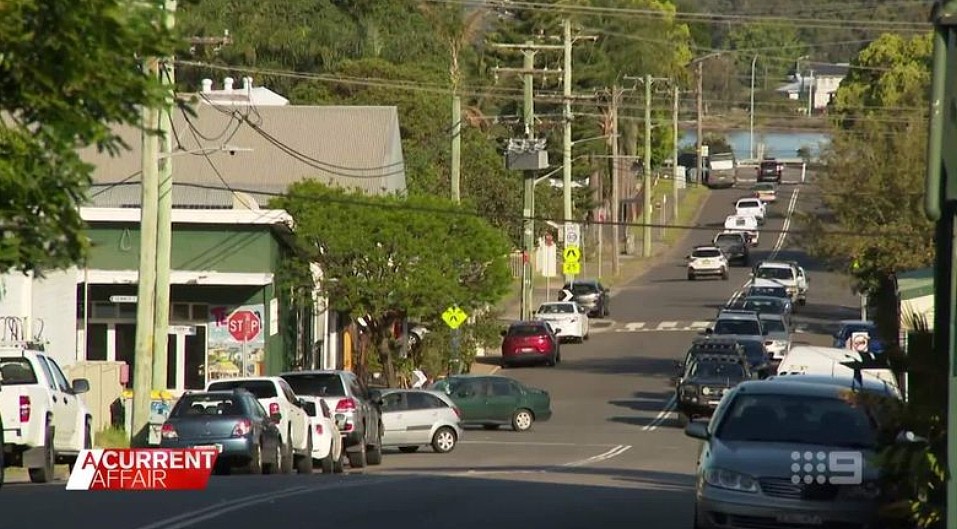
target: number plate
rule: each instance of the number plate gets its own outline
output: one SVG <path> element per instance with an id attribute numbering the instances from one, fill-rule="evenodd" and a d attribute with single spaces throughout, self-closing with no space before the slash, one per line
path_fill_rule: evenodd
<path id="1" fill-rule="evenodd" d="M 524 353 L 530 353 L 535 352 L 535 349 L 533 348 L 523 348 L 519 349 L 519 352 Z"/>
<path id="2" fill-rule="evenodd" d="M 822 525 L 823 521 L 821 517 L 817 515 L 793 513 L 786 514 L 778 514 L 776 518 L 779 523 L 810 525 Z"/>
<path id="3" fill-rule="evenodd" d="M 214 445 L 206 445 L 198 446 L 195 448 L 204 449 L 214 449 L 218 452 L 216 453 L 221 453 L 223 450 L 223 445 L 221 444 L 216 444 Z"/>
<path id="4" fill-rule="evenodd" d="M 716 407 L 719 405 L 720 401 L 718 400 L 710 400 L 712 401 L 708 401 L 708 405 L 712 407 Z"/>

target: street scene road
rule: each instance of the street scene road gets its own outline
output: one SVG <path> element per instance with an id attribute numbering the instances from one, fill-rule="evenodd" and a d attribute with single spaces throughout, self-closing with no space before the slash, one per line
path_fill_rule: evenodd
<path id="1" fill-rule="evenodd" d="M 694 478 L 698 441 L 685 436 L 674 409 L 674 361 L 682 359 L 690 343 L 748 281 L 749 267 L 733 267 L 729 279 L 686 280 L 684 257 L 694 245 L 710 243 L 738 198 L 748 193 L 740 187 L 710 192 L 698 222 L 709 229 L 691 230 L 638 280 L 614 290 L 610 325 L 594 328 L 589 341 L 562 347 L 562 362 L 554 368 L 507 368 L 497 372 L 551 393 L 553 418 L 521 433 L 507 430 L 468 430 L 454 451 L 444 455 L 425 450 L 410 454 L 387 451 L 382 466 L 348 469 L 342 475 L 215 476 L 203 492 L 78 493 L 65 491 L 63 481 L 43 485 L 8 483 L 0 497 L 3 528 L 54 527 L 82 520 L 86 526 L 114 529 L 230 529 L 266 526 L 345 525 L 353 527 L 414 527 L 448 525 L 463 529 L 494 527 L 543 527 L 562 528 L 639 526 L 664 529 L 692 527 Z M 813 280 L 807 305 L 796 313 L 794 344 L 828 345 L 835 321 L 857 317 L 857 301 L 842 276 L 822 269 L 793 244 L 794 211 L 818 208 L 813 181 L 803 184 L 788 170 L 762 231 L 761 244 L 752 251 L 753 262 L 768 258 L 798 260 Z"/>

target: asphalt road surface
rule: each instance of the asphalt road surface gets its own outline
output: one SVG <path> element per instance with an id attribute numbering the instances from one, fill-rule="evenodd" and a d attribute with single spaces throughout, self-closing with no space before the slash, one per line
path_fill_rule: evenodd
<path id="1" fill-rule="evenodd" d="M 748 269 L 734 268 L 730 280 L 686 281 L 683 258 L 693 244 L 709 243 L 743 189 L 712 192 L 699 222 L 715 226 L 713 230 L 694 231 L 639 280 L 614 291 L 611 318 L 584 344 L 563 347 L 563 363 L 555 368 L 506 369 L 500 373 L 552 392 L 554 418 L 525 432 L 470 430 L 454 452 L 443 456 L 426 450 L 413 454 L 388 453 L 382 466 L 335 476 L 215 476 L 203 492 L 67 492 L 62 482 L 47 485 L 11 484 L 0 491 L 0 529 L 47 528 L 70 525 L 104 529 L 243 529 L 279 527 L 332 526 L 358 529 L 442 527 L 496 529 L 546 527 L 551 529 L 597 527 L 691 528 L 694 466 L 698 445 L 679 429 L 669 386 L 674 361 L 682 357 L 701 326 L 746 283 Z M 808 305 L 797 313 L 795 343 L 827 344 L 833 321 L 857 316 L 857 303 L 843 279 L 821 269 L 790 245 L 788 209 L 814 209 L 816 190 L 810 185 L 782 185 L 754 258 L 776 257 L 800 260 L 811 276 Z"/>

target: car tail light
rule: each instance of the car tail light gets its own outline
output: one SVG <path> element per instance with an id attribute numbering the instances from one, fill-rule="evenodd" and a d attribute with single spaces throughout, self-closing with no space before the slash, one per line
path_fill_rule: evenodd
<path id="1" fill-rule="evenodd" d="M 315 427 L 315 433 L 318 435 L 322 435 L 323 433 L 323 429 L 321 424 L 316 424 Z"/>
<path id="2" fill-rule="evenodd" d="M 457 407 L 453 407 L 452 409 L 459 419 L 463 418 L 462 417 L 462 413 L 461 410 Z"/>
<path id="3" fill-rule="evenodd" d="M 161 430 L 161 437 L 165 439 L 178 439 L 178 434 L 175 429 L 173 425 L 169 423 L 163 423 Z"/>
<path id="4" fill-rule="evenodd" d="M 29 422 L 31 414 L 31 402 L 29 396 L 21 395 L 19 398 L 19 414 L 20 422 L 24 423 Z"/>
<path id="5" fill-rule="evenodd" d="M 270 403 L 269 408 L 269 412 L 270 416 L 280 414 L 280 407 L 278 403 Z"/>
<path id="6" fill-rule="evenodd" d="M 232 431 L 232 437 L 244 437 L 250 433 L 252 429 L 251 421 L 247 419 L 240 419 L 235 425 Z"/>
<path id="7" fill-rule="evenodd" d="M 345 399 L 340 399 L 337 403 L 335 411 L 338 413 L 340 412 L 355 411 L 357 407 L 354 399 L 350 398 L 343 398 Z"/>

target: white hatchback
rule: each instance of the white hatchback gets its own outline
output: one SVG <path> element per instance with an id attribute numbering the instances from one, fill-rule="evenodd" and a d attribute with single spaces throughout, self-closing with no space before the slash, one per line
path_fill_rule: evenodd
<path id="1" fill-rule="evenodd" d="M 549 323 L 553 329 L 559 329 L 557 335 L 559 339 L 571 339 L 580 343 L 589 338 L 589 319 L 585 308 L 572 301 L 566 302 L 548 302 L 541 305 L 535 315 L 535 319 Z"/>
<path id="2" fill-rule="evenodd" d="M 758 224 L 764 224 L 766 215 L 766 204 L 757 198 L 742 198 L 737 201 L 735 205 L 736 214 L 739 216 L 751 216 L 756 218 Z"/>

